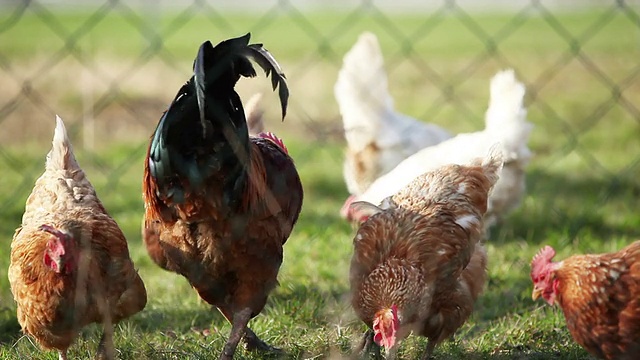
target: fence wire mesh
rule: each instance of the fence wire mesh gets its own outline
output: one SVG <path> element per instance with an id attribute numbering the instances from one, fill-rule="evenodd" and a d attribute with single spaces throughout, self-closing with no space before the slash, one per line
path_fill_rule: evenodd
<path id="1" fill-rule="evenodd" d="M 292 156 L 299 165 L 319 168 L 306 174 L 320 176 L 324 168 L 341 169 L 345 140 L 333 88 L 345 54 L 364 30 L 374 32 L 380 40 L 391 94 L 397 111 L 440 125 L 454 133 L 482 130 L 491 77 L 500 69 L 513 68 L 526 87 L 527 120 L 535 125 L 529 146 L 535 154 L 527 170 L 527 196 L 504 232 L 497 235 L 541 242 L 546 236 L 557 235 L 569 242 L 587 232 L 607 239 L 615 235 L 635 237 L 640 233 L 634 226 L 637 222 L 625 214 L 636 214 L 640 184 L 640 3 L 630 1 L 460 0 L 425 1 L 401 0 L 372 0 L 324 1 L 317 0 L 155 1 L 149 0 L 33 1 L 0 1 L 0 205 L 2 212 L 0 228 L 6 243 L 20 222 L 25 200 L 43 169 L 44 156 L 50 147 L 56 113 L 66 121 L 79 160 L 112 215 L 128 229 L 138 230 L 142 214 L 140 186 L 143 163 L 150 134 L 179 87 L 190 77 L 194 55 L 201 42 L 210 39 L 213 43 L 251 31 L 252 41 L 263 43 L 282 64 L 292 93 L 286 122 L 279 122 L 279 105 L 266 80 L 243 80 L 237 85 L 243 99 L 262 91 L 268 130 L 274 130 L 294 147 L 311 149 Z M 336 193 L 334 184 L 308 178 L 303 183 L 310 194 L 302 213 L 314 207 L 317 196 L 347 197 L 347 189 L 341 182 L 342 193 Z M 5 275 L 0 280 L 0 296 L 9 294 Z M 311 221 L 332 224 L 318 215 Z M 332 210 L 337 220 L 339 208 Z"/>
<path id="2" fill-rule="evenodd" d="M 485 2 L 483 8 L 472 2 L 450 0 L 423 5 L 413 2 L 357 1 L 324 3 L 311 1 L 213 2 L 201 1 L 159 2 L 146 1 L 99 1 L 71 3 L 39 1 L 3 2 L 0 20 L 0 76 L 3 94 L 0 106 L 0 163 L 4 173 L 21 179 L 0 194 L 0 206 L 17 214 L 42 165 L 26 162 L 21 155 L 24 149 L 43 148 L 51 134 L 53 115 L 59 112 L 70 125 L 86 166 L 96 168 L 105 188 L 115 189 L 121 174 L 140 165 L 149 134 L 180 83 L 189 77 L 191 60 L 198 43 L 205 39 L 219 40 L 251 30 L 254 40 L 265 43 L 283 62 L 293 91 L 290 127 L 299 129 L 299 134 L 320 143 L 342 139 L 340 119 L 331 89 L 344 54 L 361 31 L 373 30 L 382 41 L 392 90 L 399 110 L 460 131 L 472 131 L 481 126 L 488 79 L 495 69 L 513 67 L 526 86 L 530 121 L 537 125 L 532 143 L 539 168 L 564 167 L 573 160 L 581 163 L 577 170 L 603 178 L 607 190 L 602 195 L 602 201 L 622 185 L 637 193 L 640 158 L 637 145 L 640 123 L 639 97 L 640 77 L 639 44 L 640 16 L 636 5 L 625 1 L 569 3 L 539 1 Z M 101 154 L 105 146 L 124 143 L 137 145 L 116 161 Z M 620 150 L 600 152 L 597 147 L 619 144 Z M 555 143 L 547 143 L 542 140 L 550 134 L 562 134 Z M 605 143 L 596 138 L 622 137 Z M 257 90 L 246 86 L 245 93 Z"/>

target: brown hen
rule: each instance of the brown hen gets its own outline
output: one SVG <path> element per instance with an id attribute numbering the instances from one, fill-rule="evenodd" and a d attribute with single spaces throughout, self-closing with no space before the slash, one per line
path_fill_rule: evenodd
<path id="1" fill-rule="evenodd" d="M 493 147 L 485 160 L 479 159 L 468 165 L 448 165 L 421 175 L 395 195 L 384 200 L 379 207 L 365 202 L 357 202 L 351 205 L 369 218 L 362 223 L 354 240 L 354 252 L 351 264 L 350 280 L 353 293 L 352 304 L 357 314 L 371 329 L 365 335 L 365 347 L 370 348 L 372 341 L 392 352 L 389 357 L 394 357 L 397 342 L 414 332 L 430 339 L 423 358 L 428 358 L 437 344 L 453 335 L 472 313 L 474 302 L 483 289 L 486 278 L 486 251 L 480 242 L 489 192 L 496 182 L 502 165 L 502 156 L 497 147 Z"/>
<path id="2" fill-rule="evenodd" d="M 569 331 L 575 340 L 588 351 L 599 358 L 608 359 L 630 360 L 640 358 L 640 241 L 636 241 L 618 252 L 594 255 L 575 255 L 559 262 L 551 262 L 556 253 L 552 247 L 546 246 L 533 258 L 531 275 L 534 285 L 532 296 L 534 300 L 541 297 L 551 305 L 558 304 L 563 311 Z"/>
<path id="3" fill-rule="evenodd" d="M 113 340 L 113 327 L 117 322 L 142 310 L 147 300 L 145 287 L 130 258 L 126 239 L 117 224 L 108 214 L 97 196 L 93 187 L 76 161 L 62 120 L 58 117 L 52 148 L 47 157 L 45 172 L 37 181 L 27 203 L 21 226 L 16 230 L 11 247 L 11 261 L 8 274 L 12 292 L 17 304 L 17 316 L 24 332 L 32 336 L 44 349 L 58 349 L 60 359 L 66 359 L 67 350 L 83 327 L 91 323 L 103 323 L 104 331 L 98 350 L 98 357 L 112 359 L 114 355 Z"/>

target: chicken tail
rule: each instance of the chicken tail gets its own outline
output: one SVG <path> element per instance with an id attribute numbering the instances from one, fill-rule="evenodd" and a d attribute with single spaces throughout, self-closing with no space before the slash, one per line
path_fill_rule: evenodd
<path id="1" fill-rule="evenodd" d="M 334 92 L 344 124 L 345 136 L 351 149 L 358 151 L 375 141 L 376 134 L 382 118 L 393 111 L 393 100 L 388 91 L 387 76 L 384 67 L 384 61 L 378 41 L 375 35 L 369 32 L 365 32 L 359 36 L 357 42 L 345 56 L 343 60 L 343 65 L 339 73 L 337 81 L 334 87 Z"/>
<path id="2" fill-rule="evenodd" d="M 494 139 L 501 142 L 504 147 L 506 157 L 504 161 L 517 160 L 528 160 L 531 154 L 527 144 L 533 125 L 527 121 L 526 116 L 527 112 L 523 105 L 523 100 L 525 93 L 525 86 L 515 78 L 514 70 L 508 69 L 497 73 L 491 80 L 490 91 L 490 103 L 485 115 L 486 130 L 495 134 Z"/>
<path id="3" fill-rule="evenodd" d="M 495 143 L 489 150 L 485 158 L 482 159 L 480 164 L 483 168 L 484 173 L 487 178 L 491 184 L 491 186 L 495 185 L 499 178 L 502 169 L 504 164 L 504 158 L 501 144 Z"/>
<path id="4" fill-rule="evenodd" d="M 256 136 L 264 131 L 264 110 L 261 106 L 260 102 L 262 98 L 262 93 L 257 93 L 250 97 L 246 102 L 244 107 L 246 120 L 248 127 L 249 135 Z"/>
<path id="5" fill-rule="evenodd" d="M 149 150 L 148 161 L 149 172 L 156 184 L 158 196 L 174 203 L 183 203 L 188 193 L 200 191 L 206 180 L 216 173 L 220 173 L 225 194 L 229 194 L 240 188 L 244 182 L 249 156 L 249 146 L 248 129 L 241 100 L 234 88 L 240 77 L 255 77 L 256 73 L 250 59 L 255 61 L 271 79 L 273 90 L 278 87 L 283 119 L 286 114 L 289 93 L 284 74 L 274 57 L 260 44 L 249 44 L 250 34 L 224 41 L 214 47 L 209 41 L 204 42 L 200 47 L 194 63 L 194 75 L 179 91 L 172 103 L 161 118 L 152 138 Z"/>
<path id="6" fill-rule="evenodd" d="M 46 158 L 46 168 L 50 170 L 80 170 L 79 164 L 77 162 L 74 155 L 72 146 L 69 139 L 65 126 L 61 118 L 56 114 L 56 125 L 52 142 L 52 148 Z"/>

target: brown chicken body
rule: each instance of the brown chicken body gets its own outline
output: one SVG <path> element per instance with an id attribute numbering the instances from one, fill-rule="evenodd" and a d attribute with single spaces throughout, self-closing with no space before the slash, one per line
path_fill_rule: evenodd
<path id="1" fill-rule="evenodd" d="M 542 249 L 532 262 L 532 279 L 534 283 L 533 296 L 534 300 L 541 296 L 551 305 L 558 304 L 564 313 L 568 329 L 576 341 L 595 356 L 605 359 L 628 360 L 640 358 L 640 241 L 637 241 L 617 252 L 597 255 L 576 255 L 559 262 L 550 262 L 556 252 L 549 246 Z"/>
<path id="2" fill-rule="evenodd" d="M 231 333 L 219 358 L 231 359 L 243 335 L 248 348 L 268 350 L 272 348 L 261 341 L 247 326 L 250 319 L 262 311 L 269 293 L 277 284 L 277 275 L 283 259 L 283 246 L 289 236 L 301 210 L 303 193 L 301 182 L 293 162 L 281 140 L 269 133 L 250 137 L 239 97 L 233 88 L 239 77 L 256 75 L 246 55 L 252 51 L 257 62 L 273 71 L 274 83 L 279 84 L 284 115 L 287 95 L 286 84 L 275 60 L 259 45 L 247 45 L 249 35 L 240 38 L 228 40 L 214 47 L 207 42 L 201 47 L 194 68 L 195 75 L 182 89 L 159 123 L 150 145 L 145 168 L 143 197 L 145 201 L 144 240 L 151 258 L 162 268 L 184 275 L 203 300 L 217 307 L 232 325 Z"/>
<path id="3" fill-rule="evenodd" d="M 173 206 L 175 212 L 166 219 L 161 213 L 169 208 L 159 201 L 147 168 L 145 174 L 148 186 L 145 199 L 149 200 L 145 215 L 148 235 L 145 239 L 148 251 L 153 260 L 165 269 L 176 272 L 186 277 L 204 300 L 216 306 L 232 322 L 234 313 L 250 307 L 252 317 L 258 314 L 264 306 L 269 292 L 277 285 L 277 274 L 283 258 L 283 246 L 289 235 L 300 211 L 301 198 L 293 202 L 288 192 L 303 193 L 298 176 L 290 176 L 293 164 L 284 151 L 271 141 L 263 138 L 252 138 L 251 164 L 247 174 L 250 180 L 242 190 L 244 196 L 240 207 L 232 213 L 223 212 L 222 195 L 213 188 L 207 196 Z"/>
<path id="4" fill-rule="evenodd" d="M 146 303 L 146 290 L 130 259 L 126 239 L 118 226 L 105 210 L 88 180 L 74 158 L 62 121 L 58 118 L 52 151 L 48 154 L 45 172 L 38 180 L 28 199 L 21 227 L 16 230 L 11 247 L 11 262 L 8 273 L 12 292 L 17 303 L 17 315 L 24 332 L 34 337 L 41 346 L 47 349 L 59 349 L 60 359 L 65 359 L 67 350 L 83 327 L 91 323 L 104 323 L 105 330 L 99 349 L 99 357 L 112 358 L 114 354 L 112 336 L 114 324 L 142 310 Z"/>
<path id="5" fill-rule="evenodd" d="M 486 211 L 488 193 L 497 180 L 502 163 L 501 157 L 495 150 L 483 163 L 477 162 L 470 165 L 449 165 L 420 176 L 394 196 L 385 199 L 379 207 L 361 201 L 352 204 L 370 216 L 360 227 L 354 240 L 354 253 L 351 264 L 350 280 L 353 293 L 352 304 L 357 314 L 372 330 L 366 334 L 367 348 L 371 340 L 389 350 L 395 348 L 396 342 L 414 332 L 430 339 L 423 357 L 428 358 L 437 344 L 451 336 L 471 315 L 474 302 L 482 290 L 486 279 L 486 252 L 480 243 L 483 215 Z"/>

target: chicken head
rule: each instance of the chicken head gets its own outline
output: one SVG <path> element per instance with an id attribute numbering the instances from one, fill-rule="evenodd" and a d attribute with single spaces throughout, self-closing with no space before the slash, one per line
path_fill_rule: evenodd
<path id="1" fill-rule="evenodd" d="M 556 298 L 558 282 L 553 275 L 557 265 L 551 261 L 555 255 L 555 251 L 551 246 L 546 246 L 534 256 L 531 265 L 531 277 L 534 284 L 534 288 L 532 294 L 532 299 L 537 300 L 540 296 L 551 305 L 554 305 Z"/>
<path id="2" fill-rule="evenodd" d="M 377 312 L 373 322 L 374 340 L 377 345 L 384 346 L 387 352 L 395 345 L 396 339 L 396 334 L 399 327 L 399 322 L 397 309 L 397 305 L 392 305 L 391 308 L 384 309 Z"/>
<path id="3" fill-rule="evenodd" d="M 39 227 L 39 230 L 44 231 L 52 235 L 49 239 L 47 243 L 45 252 L 43 256 L 43 260 L 46 266 L 57 273 L 69 273 L 76 267 L 75 250 L 75 243 L 72 234 L 61 230 L 47 224 L 44 224 Z"/>

